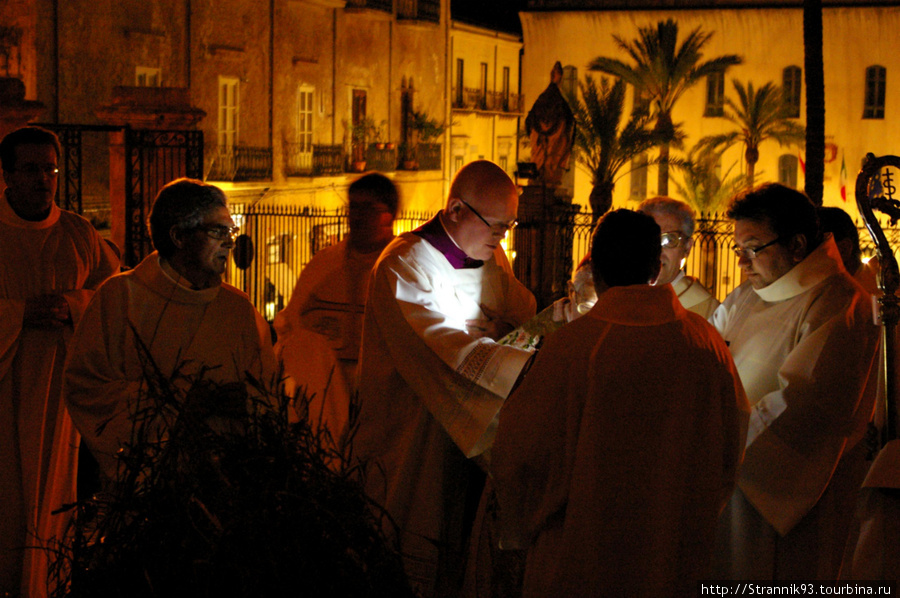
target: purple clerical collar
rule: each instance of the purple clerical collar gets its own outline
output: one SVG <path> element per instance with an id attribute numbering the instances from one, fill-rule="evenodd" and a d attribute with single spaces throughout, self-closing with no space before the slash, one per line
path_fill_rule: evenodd
<path id="1" fill-rule="evenodd" d="M 483 266 L 483 261 L 470 258 L 450 237 L 440 220 L 439 214 L 412 232 L 429 243 L 445 257 L 454 269 L 477 268 Z"/>

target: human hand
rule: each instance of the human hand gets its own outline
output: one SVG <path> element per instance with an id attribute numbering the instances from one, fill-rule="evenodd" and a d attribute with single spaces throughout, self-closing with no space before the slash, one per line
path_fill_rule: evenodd
<path id="1" fill-rule="evenodd" d="M 514 329 L 513 325 L 503 320 L 500 313 L 482 305 L 480 306 L 485 318 L 474 319 L 466 320 L 466 327 L 469 334 L 477 338 L 482 338 L 487 337 L 493 340 L 497 340 L 503 337 Z"/>
<path id="2" fill-rule="evenodd" d="M 46 294 L 26 299 L 23 326 L 37 328 L 60 328 L 71 322 L 71 315 L 68 304 L 61 294 Z"/>

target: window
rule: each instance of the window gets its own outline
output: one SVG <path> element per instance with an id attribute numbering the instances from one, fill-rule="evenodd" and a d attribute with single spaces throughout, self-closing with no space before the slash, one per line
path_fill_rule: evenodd
<path id="1" fill-rule="evenodd" d="M 464 60 L 459 57 L 456 61 L 456 76 L 455 99 L 455 105 L 458 107 L 465 107 L 464 98 Z"/>
<path id="2" fill-rule="evenodd" d="M 636 201 L 641 201 L 645 199 L 647 194 L 647 168 L 648 159 L 646 155 L 642 155 L 632 161 L 630 199 Z"/>
<path id="3" fill-rule="evenodd" d="M 647 115 L 650 111 L 650 98 L 648 94 L 645 90 L 639 90 L 635 87 L 634 89 L 632 113 L 638 115 Z"/>
<path id="4" fill-rule="evenodd" d="M 161 84 L 161 70 L 160 68 L 136 66 L 135 86 L 142 87 L 159 87 Z"/>
<path id="5" fill-rule="evenodd" d="M 792 154 L 784 154 L 779 157 L 778 164 L 778 182 L 786 186 L 796 189 L 798 184 L 798 172 L 799 160 L 797 156 Z"/>
<path id="6" fill-rule="evenodd" d="M 799 118 L 800 114 L 801 93 L 802 85 L 802 71 L 800 67 L 794 66 L 788 66 L 783 71 L 783 88 L 784 100 L 788 116 L 792 118 Z"/>
<path id="7" fill-rule="evenodd" d="M 454 162 L 453 166 L 454 174 L 460 170 L 464 166 L 463 161 L 464 159 L 462 155 L 454 155 Z"/>
<path id="8" fill-rule="evenodd" d="M 499 156 L 498 164 L 502 170 L 507 171 L 508 169 L 508 156 L 506 155 L 503 155 Z"/>
<path id="9" fill-rule="evenodd" d="M 488 67 L 487 63 L 481 63 L 480 68 L 480 107 L 484 110 L 487 106 L 488 78 Z"/>
<path id="10" fill-rule="evenodd" d="M 886 76 L 886 69 L 881 66 L 875 65 L 866 68 L 865 93 L 865 105 L 863 118 L 868 119 L 884 119 Z"/>
<path id="11" fill-rule="evenodd" d="M 295 156 L 296 166 L 299 171 L 310 171 L 312 167 L 313 149 L 313 131 L 314 87 L 303 85 L 298 92 L 298 103 Z"/>
<path id="12" fill-rule="evenodd" d="M 703 116 L 712 117 L 724 116 L 724 92 L 725 72 L 719 72 L 711 73 L 707 78 L 707 89 L 706 104 Z"/>
<path id="13" fill-rule="evenodd" d="M 503 67 L 502 76 L 502 96 L 503 110 L 509 111 L 510 78 L 510 67 Z"/>
<path id="14" fill-rule="evenodd" d="M 361 89 L 352 89 L 352 125 L 354 129 L 364 123 L 366 119 L 366 113 L 367 95 L 365 90 Z M 365 139 L 355 138 L 351 134 L 351 145 L 353 160 L 357 162 L 365 161 L 366 157 L 366 152 Z"/>
<path id="15" fill-rule="evenodd" d="M 563 66 L 563 75 L 560 86 L 563 95 L 571 104 L 573 98 L 577 97 L 578 83 L 578 77 L 577 68 L 571 65 Z"/>
<path id="16" fill-rule="evenodd" d="M 218 103 L 219 107 L 218 116 L 218 145 L 223 148 L 230 148 L 238 145 L 239 123 L 239 79 L 231 77 L 219 77 L 219 84 Z"/>

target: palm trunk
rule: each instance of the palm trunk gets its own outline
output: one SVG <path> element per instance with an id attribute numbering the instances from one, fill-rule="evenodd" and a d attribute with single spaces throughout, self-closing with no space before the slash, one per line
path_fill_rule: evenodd
<path id="1" fill-rule="evenodd" d="M 670 148 L 669 144 L 660 145 L 658 172 L 658 187 L 657 194 L 663 196 L 668 196 L 668 172 Z"/>
<path id="2" fill-rule="evenodd" d="M 610 182 L 602 182 L 594 185 L 589 196 L 589 201 L 592 212 L 592 227 L 596 224 L 600 217 L 608 211 L 612 207 L 614 183 Z"/>

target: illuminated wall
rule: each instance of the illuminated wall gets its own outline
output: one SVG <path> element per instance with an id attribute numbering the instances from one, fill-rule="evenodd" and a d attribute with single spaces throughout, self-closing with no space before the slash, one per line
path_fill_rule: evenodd
<path id="1" fill-rule="evenodd" d="M 534 98 L 546 85 L 546 71 L 555 59 L 576 67 L 581 79 L 589 62 L 596 56 L 618 57 L 627 62 L 626 54 L 614 45 L 613 34 L 631 41 L 639 29 L 672 17 L 679 25 L 680 37 L 699 26 L 714 34 L 703 50 L 706 58 L 735 53 L 744 57 L 744 64 L 730 68 L 726 76 L 725 94 L 735 99 L 731 78 L 753 82 L 757 88 L 770 80 L 781 86 L 783 70 L 792 64 L 804 68 L 802 9 L 761 9 L 586 11 L 521 13 L 525 52 L 523 62 L 523 90 L 527 98 Z M 900 79 L 900 58 L 893 40 L 900 24 L 900 11 L 892 7 L 843 7 L 823 10 L 827 152 L 825 168 L 824 204 L 840 205 L 856 216 L 852 187 L 863 156 L 869 151 L 879 155 L 900 153 L 900 105 L 892 92 Z M 673 121 L 682 123 L 687 136 L 686 148 L 704 136 L 731 130 L 726 120 L 703 116 L 706 99 L 706 82 L 702 82 L 684 95 L 674 110 Z M 863 119 L 866 68 L 876 64 L 886 68 L 886 104 L 884 119 Z M 798 155 L 798 147 L 780 147 L 775 141 L 763 142 L 757 167 L 757 181 L 777 180 L 780 155 Z M 575 202 L 585 206 L 590 189 L 590 177 L 580 168 L 576 173 Z M 616 184 L 614 205 L 626 207 L 635 205 L 628 199 L 631 175 L 626 174 Z M 839 180 L 842 157 L 848 170 L 848 203 L 841 203 Z M 736 146 L 724 156 L 724 165 L 741 161 L 742 149 Z M 655 194 L 656 172 L 650 167 L 647 195 Z M 803 86 L 799 122 L 805 123 L 806 90 Z M 797 185 L 803 189 L 802 172 Z"/>

